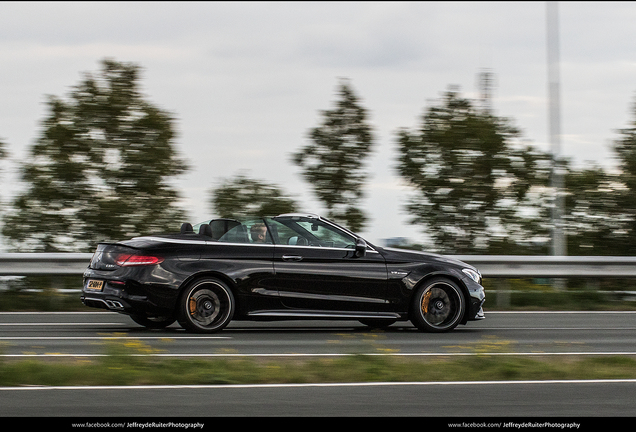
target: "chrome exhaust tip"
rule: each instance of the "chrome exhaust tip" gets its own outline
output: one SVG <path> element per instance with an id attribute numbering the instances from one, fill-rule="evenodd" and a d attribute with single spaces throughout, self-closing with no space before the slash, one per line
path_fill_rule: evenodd
<path id="1" fill-rule="evenodd" d="M 105 302 L 110 309 L 122 309 L 124 308 L 122 304 L 119 302 L 118 301 L 106 300 Z"/>

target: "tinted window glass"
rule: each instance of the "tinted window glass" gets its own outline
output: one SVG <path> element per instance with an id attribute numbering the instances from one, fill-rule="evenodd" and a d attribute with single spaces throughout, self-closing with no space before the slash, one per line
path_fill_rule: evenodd
<path id="1" fill-rule="evenodd" d="M 249 220 L 240 220 L 241 224 L 234 227 L 227 232 L 222 237 L 218 238 L 220 242 L 259 244 L 272 244 L 273 242 L 267 226 L 262 219 L 251 219 Z"/>
<path id="2" fill-rule="evenodd" d="M 355 239 L 347 233 L 340 230 L 336 227 L 314 218 L 298 217 L 279 217 L 269 221 L 275 229 L 279 243 L 288 245 L 307 246 L 334 247 L 339 248 L 352 248 L 355 244 Z"/>

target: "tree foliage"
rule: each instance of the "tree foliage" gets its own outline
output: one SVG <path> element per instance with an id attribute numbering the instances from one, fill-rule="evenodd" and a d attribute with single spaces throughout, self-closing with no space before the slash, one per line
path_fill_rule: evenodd
<path id="1" fill-rule="evenodd" d="M 1 140 L 0 141 L 0 159 L 2 159 L 6 157 L 7 155 L 6 147 L 6 143 Z"/>
<path id="2" fill-rule="evenodd" d="M 362 189 L 366 181 L 365 162 L 371 152 L 373 145 L 372 129 L 367 122 L 367 111 L 361 105 L 348 82 L 342 81 L 338 90 L 339 98 L 332 110 L 323 111 L 321 125 L 310 130 L 309 134 L 310 142 L 293 155 L 293 162 L 302 168 L 304 177 L 311 185 L 317 197 L 326 206 L 329 217 L 342 223 L 356 232 L 364 227 L 367 218 L 359 204 L 364 194 Z"/>
<path id="3" fill-rule="evenodd" d="M 429 108 L 423 117 L 419 130 L 413 131 L 403 129 L 398 132 L 398 173 L 415 191 L 407 207 L 412 223 L 423 226 L 440 251 L 455 253 L 509 253 L 522 247 L 531 252 L 538 238 L 544 240 L 549 227 L 545 227 L 546 206 L 536 204 L 546 195 L 540 191 L 547 186 L 550 172 L 550 157 L 528 146 L 518 146 L 519 131 L 507 120 L 478 109 L 467 99 L 463 98 L 455 91 L 450 90 L 444 94 L 439 104 Z"/>
<path id="4" fill-rule="evenodd" d="M 619 137 L 614 141 L 613 150 L 620 170 L 618 176 L 621 188 L 609 197 L 605 196 L 603 205 L 608 206 L 612 205 L 615 210 L 614 224 L 621 224 L 612 231 L 614 235 L 611 242 L 616 252 L 625 255 L 636 255 L 636 101 L 632 108 L 633 118 L 628 126 L 619 130 Z"/>
<path id="5" fill-rule="evenodd" d="M 287 197 L 279 188 L 254 179 L 249 178 L 242 175 L 238 175 L 233 178 L 224 180 L 221 186 L 212 191 L 212 197 L 211 202 L 214 213 L 223 218 L 236 218 L 244 216 L 272 216 L 296 211 L 296 204 L 292 199 Z"/>
<path id="6" fill-rule="evenodd" d="M 630 210 L 624 207 L 625 197 L 629 195 L 628 191 L 620 181 L 620 177 L 609 173 L 597 166 L 578 169 L 568 169 L 565 179 L 565 212 L 563 216 L 563 225 L 567 240 L 567 246 L 568 254 L 576 256 L 591 255 L 622 255 L 629 251 L 625 247 L 628 242 L 626 226 L 631 219 Z"/>
<path id="7" fill-rule="evenodd" d="M 613 149 L 619 172 L 612 172 L 595 165 L 579 169 L 575 169 L 566 164 L 565 187 L 565 212 L 563 216 L 563 226 L 567 241 L 568 254 L 577 255 L 634 256 L 636 252 L 636 103 L 633 108 L 634 117 L 628 127 L 618 130 L 619 136 L 614 142 Z"/>
<path id="8" fill-rule="evenodd" d="M 178 193 L 169 183 L 171 178 L 185 171 L 186 165 L 177 155 L 174 143 L 175 133 L 171 115 L 146 101 L 139 88 L 139 66 L 104 59 L 97 75 L 86 74 L 80 84 L 73 88 L 67 100 L 52 96 L 47 101 L 48 116 L 42 121 L 42 132 L 30 149 L 28 160 L 21 166 L 21 177 L 27 188 L 14 199 L 12 212 L 5 218 L 3 233 L 17 250 L 52 251 L 75 251 L 92 250 L 97 241 L 119 239 L 178 227 L 182 211 L 177 207 Z"/>
<path id="9" fill-rule="evenodd" d="M 8 153 L 6 149 L 6 144 L 4 141 L 0 140 L 0 161 L 8 156 Z M 2 208 L 0 205 L 0 210 L 2 210 Z M 2 174 L 1 171 L 0 174 Z M 1 195 L 0 197 L 1 199 Z"/>

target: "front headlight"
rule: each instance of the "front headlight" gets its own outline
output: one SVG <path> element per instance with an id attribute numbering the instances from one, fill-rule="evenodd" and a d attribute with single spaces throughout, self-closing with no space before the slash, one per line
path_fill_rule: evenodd
<path id="1" fill-rule="evenodd" d="M 480 284 L 481 282 L 481 275 L 478 271 L 471 269 L 466 268 L 461 271 L 468 276 L 477 283 Z"/>

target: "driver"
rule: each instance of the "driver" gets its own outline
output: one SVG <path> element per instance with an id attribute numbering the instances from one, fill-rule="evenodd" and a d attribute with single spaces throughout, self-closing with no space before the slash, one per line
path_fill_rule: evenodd
<path id="1" fill-rule="evenodd" d="M 265 243 L 267 235 L 267 227 L 262 223 L 258 223 L 251 226 L 250 231 L 250 235 L 253 243 Z"/>

